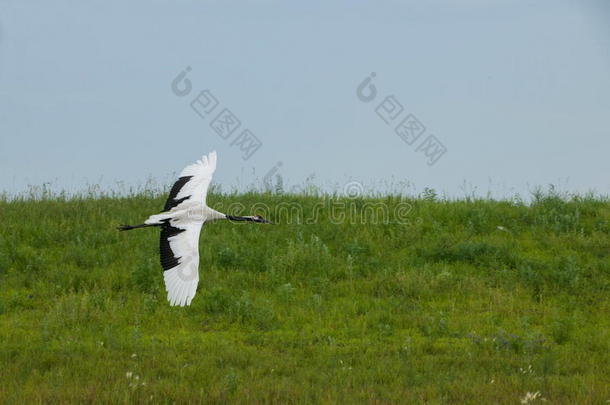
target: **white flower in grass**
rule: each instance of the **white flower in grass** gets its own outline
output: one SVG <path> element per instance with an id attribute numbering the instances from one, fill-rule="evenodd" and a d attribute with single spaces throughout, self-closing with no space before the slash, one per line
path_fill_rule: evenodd
<path id="1" fill-rule="evenodd" d="M 526 395 L 522 398 L 521 399 L 521 404 L 528 404 L 532 402 L 541 397 L 541 395 L 540 391 L 533 392 L 535 393 L 527 392 Z M 545 401 L 545 398 L 541 398 L 542 401 Z"/>
<path id="2" fill-rule="evenodd" d="M 520 367 L 519 369 L 521 373 L 526 374 L 532 374 L 533 372 L 532 366 L 531 364 L 526 368 L 525 369 Z"/>
<path id="3" fill-rule="evenodd" d="M 128 379 L 132 377 L 133 373 L 129 371 L 130 372 L 126 372 L 126 378 L 128 378 Z"/>
<path id="4" fill-rule="evenodd" d="M 512 235 L 512 231 L 507 228 L 503 226 L 497 226 L 496 229 L 501 231 L 504 232 L 505 232 Z"/>

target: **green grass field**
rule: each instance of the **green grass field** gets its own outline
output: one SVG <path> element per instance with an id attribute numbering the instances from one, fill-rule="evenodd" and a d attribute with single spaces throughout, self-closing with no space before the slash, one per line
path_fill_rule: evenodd
<path id="1" fill-rule="evenodd" d="M 0 402 L 8 404 L 61 403 L 133 403 L 424 404 L 518 404 L 523 403 L 606 404 L 610 399 L 610 201 L 603 197 L 560 198 L 553 194 L 537 195 L 532 203 L 483 200 L 439 201 L 433 195 L 410 200 L 406 219 L 384 218 L 367 208 L 372 204 L 394 212 L 400 201 L 397 197 L 336 199 L 325 196 L 298 196 L 250 193 L 208 196 L 209 205 L 221 209 L 233 202 L 242 202 L 244 215 L 259 201 L 267 205 L 275 225 L 216 223 L 205 226 L 201 236 L 200 287 L 191 307 L 170 307 L 166 300 L 158 254 L 158 229 L 143 229 L 119 233 L 114 228 L 121 223 L 137 224 L 163 206 L 164 196 L 137 195 L 129 198 L 61 198 L 0 200 Z M 345 218 L 338 221 L 332 207 L 337 200 L 346 204 Z M 277 209 L 290 202 L 292 209 Z"/>

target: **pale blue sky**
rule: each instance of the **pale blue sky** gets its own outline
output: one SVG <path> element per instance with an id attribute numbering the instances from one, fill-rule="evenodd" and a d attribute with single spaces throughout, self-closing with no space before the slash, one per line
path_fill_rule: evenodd
<path id="1" fill-rule="evenodd" d="M 279 171 L 289 184 L 300 183 L 312 173 L 319 185 L 340 184 L 355 178 L 371 190 L 381 188 L 385 182 L 412 182 L 411 191 L 431 187 L 457 197 L 476 188 L 479 195 L 491 190 L 496 196 L 524 193 L 536 185 L 558 184 L 563 190 L 610 192 L 610 2 L 544 0 L 384 1 L 235 2 L 231 1 L 0 1 L 0 191 L 17 192 L 50 181 L 56 189 L 77 190 L 92 182 L 111 188 L 116 180 L 137 186 L 151 176 L 165 183 L 181 168 L 214 148 L 220 157 L 215 180 L 225 186 L 242 186 L 262 177 L 280 160 L 283 164 Z M 222 107 L 231 109 L 243 124 L 262 141 L 262 147 L 246 162 L 237 147 L 216 134 L 211 127 L 190 108 L 189 102 L 203 89 L 210 89 Z M 405 143 L 375 113 L 375 107 L 387 95 L 392 95 L 427 127 L 425 135 L 434 134 L 448 150 L 434 166 L 428 166 L 424 155 Z M 193 92 L 182 99 L 171 91 L 171 81 L 188 65 Z M 357 98 L 356 87 L 373 71 L 378 97 L 368 105 Z"/>

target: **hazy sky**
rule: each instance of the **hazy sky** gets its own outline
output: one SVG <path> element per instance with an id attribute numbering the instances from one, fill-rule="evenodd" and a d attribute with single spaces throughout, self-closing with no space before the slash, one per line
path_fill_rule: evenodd
<path id="1" fill-rule="evenodd" d="M 526 194 L 533 186 L 554 183 L 566 190 L 610 193 L 610 2 L 549 0 L 379 1 L 236 2 L 232 1 L 0 1 L 0 191 L 17 192 L 49 181 L 57 189 L 79 190 L 90 182 L 113 188 L 117 180 L 129 185 L 140 185 L 150 176 L 163 182 L 208 151 L 217 149 L 219 158 L 215 181 L 226 186 L 243 186 L 261 178 L 280 161 L 279 172 L 288 184 L 299 184 L 314 173 L 314 183 L 325 185 L 360 180 L 368 190 L 409 181 L 417 191 L 428 186 L 455 196 L 476 190 L 479 195 L 491 190 L 495 195 Z M 425 131 L 409 145 L 394 132 L 397 125 L 410 113 L 425 127 Z M 211 121 L 227 107 L 242 124 L 224 140 L 211 126 Z M 207 89 L 219 104 L 202 119 L 190 106 Z M 365 103 L 357 95 L 357 86 L 374 71 L 375 99 Z M 245 161 L 240 145 L 245 128 L 263 144 Z M 191 92 L 181 97 L 172 92 L 172 82 L 187 66 Z M 432 166 L 424 152 L 432 134 L 447 150 Z M 401 104 L 384 120 L 377 114 L 390 109 L 386 103 L 378 107 L 388 95 Z"/>

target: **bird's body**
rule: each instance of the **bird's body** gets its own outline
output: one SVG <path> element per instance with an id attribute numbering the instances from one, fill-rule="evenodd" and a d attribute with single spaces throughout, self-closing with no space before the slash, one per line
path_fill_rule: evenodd
<path id="1" fill-rule="evenodd" d="M 199 279 L 199 237 L 203 225 L 218 220 L 246 221 L 264 223 L 271 223 L 260 216 L 248 216 L 242 217 L 226 215 L 211 208 L 206 205 L 206 198 L 209 185 L 216 167 L 216 152 L 214 151 L 194 164 L 188 166 L 181 172 L 180 177 L 173 186 L 166 202 L 163 212 L 150 216 L 143 224 L 134 226 L 122 225 L 118 230 L 127 230 L 146 227 L 161 227 L 160 244 L 160 254 L 161 264 L 164 270 L 164 279 L 170 305 L 189 306 L 196 292 Z"/>

